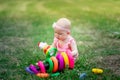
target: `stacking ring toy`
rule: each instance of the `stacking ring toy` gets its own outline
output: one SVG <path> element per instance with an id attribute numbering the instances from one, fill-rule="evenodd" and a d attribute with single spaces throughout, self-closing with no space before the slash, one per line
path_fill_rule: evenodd
<path id="1" fill-rule="evenodd" d="M 46 72 L 45 67 L 42 61 L 40 61 L 39 60 L 38 65 L 40 69 L 40 72 L 45 73 Z"/>
<path id="2" fill-rule="evenodd" d="M 49 58 L 53 61 L 54 66 L 52 72 L 56 72 L 58 69 L 58 59 L 57 61 L 56 57 L 52 56 L 54 57 Z"/>
<path id="3" fill-rule="evenodd" d="M 46 71 L 49 72 L 51 73 L 53 69 L 53 63 L 51 59 L 49 58 L 48 57 L 45 61 L 45 63 L 48 63 L 49 65 L 49 69 Z"/>
<path id="4" fill-rule="evenodd" d="M 65 66 L 64 65 L 64 60 L 61 54 L 59 53 L 58 52 L 56 58 L 57 58 L 59 63 L 59 67 L 58 70 L 61 71 L 63 70 Z"/>
<path id="5" fill-rule="evenodd" d="M 69 66 L 67 68 L 69 67 L 69 69 L 73 69 L 74 67 L 74 59 L 70 50 L 68 50 L 65 52 L 57 52 L 57 51 L 57 49 L 49 45 L 46 44 L 48 43 L 46 43 L 40 42 L 42 43 L 38 43 L 38 45 L 40 48 L 41 49 L 42 49 L 46 56 L 46 60 L 42 61 L 38 61 L 37 65 L 36 63 L 37 66 L 32 65 L 32 63 L 28 68 L 27 66 L 25 70 L 31 74 L 35 74 L 37 76 L 41 78 L 46 78 L 50 76 L 53 77 L 51 76 L 56 76 L 60 75 L 60 71 L 62 71 L 67 67 L 65 66 Z M 97 69 L 92 69 L 92 73 L 93 72 L 97 74 L 99 74 L 103 72 L 103 70 Z M 57 55 L 55 54 L 57 53 Z"/>
<path id="6" fill-rule="evenodd" d="M 69 62 L 67 54 L 65 52 L 61 52 L 62 57 L 63 56 L 65 64 L 65 66 L 70 64 L 69 63 Z"/>

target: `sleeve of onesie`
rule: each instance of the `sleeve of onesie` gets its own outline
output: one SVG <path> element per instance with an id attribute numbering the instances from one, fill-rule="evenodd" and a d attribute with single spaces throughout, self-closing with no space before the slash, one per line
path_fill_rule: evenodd
<path id="1" fill-rule="evenodd" d="M 55 37 L 54 40 L 52 44 L 52 46 L 56 48 L 57 40 Z"/>
<path id="2" fill-rule="evenodd" d="M 79 53 L 78 52 L 76 41 L 73 39 L 72 41 L 71 39 L 70 46 L 72 51 L 72 55 L 75 56 Z"/>

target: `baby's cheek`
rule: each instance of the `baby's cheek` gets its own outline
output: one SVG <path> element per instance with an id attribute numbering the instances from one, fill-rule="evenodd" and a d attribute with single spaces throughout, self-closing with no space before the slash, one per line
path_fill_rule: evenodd
<path id="1" fill-rule="evenodd" d="M 57 34 L 53 35 L 57 38 L 58 37 Z"/>

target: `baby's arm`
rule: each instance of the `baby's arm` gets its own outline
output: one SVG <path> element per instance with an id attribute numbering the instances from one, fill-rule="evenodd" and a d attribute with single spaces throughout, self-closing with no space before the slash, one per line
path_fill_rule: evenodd
<path id="1" fill-rule="evenodd" d="M 75 41 L 73 40 L 70 44 L 71 49 L 72 51 L 72 55 L 75 56 L 79 53 L 78 52 L 77 46 Z"/>
<path id="2" fill-rule="evenodd" d="M 56 45 L 55 45 L 57 41 L 56 37 L 55 39 L 54 37 L 53 44 L 52 42 L 51 46 L 56 48 Z"/>
<path id="3" fill-rule="evenodd" d="M 51 45 L 53 47 L 55 47 L 54 41 Z"/>

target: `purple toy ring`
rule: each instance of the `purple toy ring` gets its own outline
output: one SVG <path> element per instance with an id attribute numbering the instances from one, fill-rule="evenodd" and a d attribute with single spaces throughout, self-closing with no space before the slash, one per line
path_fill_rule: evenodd
<path id="1" fill-rule="evenodd" d="M 29 67 L 31 71 L 32 70 L 35 74 L 39 73 L 39 72 L 34 65 L 31 64 Z"/>
<path id="2" fill-rule="evenodd" d="M 57 53 L 56 59 L 57 57 L 58 61 L 59 64 L 57 65 L 59 65 L 58 70 L 61 71 L 65 68 L 65 66 L 64 59 L 60 53 Z"/>
<path id="3" fill-rule="evenodd" d="M 29 66 L 28 68 L 27 66 L 25 70 L 31 74 L 34 74 L 34 72 L 30 70 Z"/>

